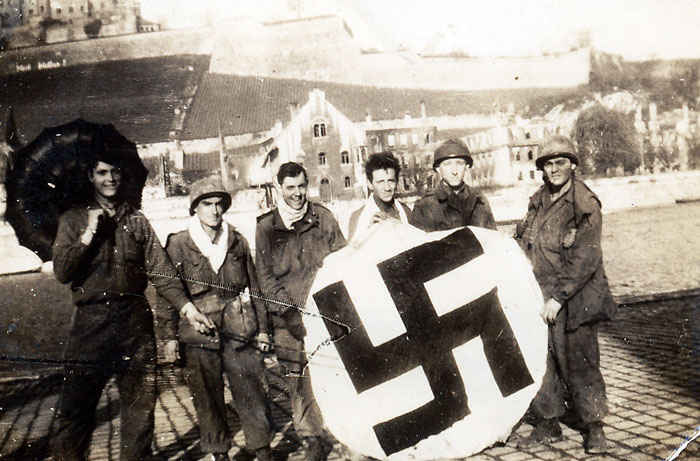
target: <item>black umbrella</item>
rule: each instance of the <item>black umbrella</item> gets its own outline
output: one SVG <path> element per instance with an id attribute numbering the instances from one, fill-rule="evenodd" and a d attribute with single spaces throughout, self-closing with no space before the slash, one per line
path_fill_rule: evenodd
<path id="1" fill-rule="evenodd" d="M 56 235 L 59 216 L 71 207 L 86 204 L 94 195 L 92 184 L 88 181 L 88 171 L 91 160 L 102 153 L 107 152 L 120 158 L 122 172 L 121 197 L 139 209 L 141 205 L 141 196 L 148 172 L 138 155 L 135 144 L 120 134 L 112 124 L 102 125 L 78 119 L 64 125 L 45 129 L 37 138 L 14 154 L 15 165 L 7 178 L 7 219 L 13 227 L 21 244 L 36 252 L 43 261 L 51 260 L 51 248 Z"/>

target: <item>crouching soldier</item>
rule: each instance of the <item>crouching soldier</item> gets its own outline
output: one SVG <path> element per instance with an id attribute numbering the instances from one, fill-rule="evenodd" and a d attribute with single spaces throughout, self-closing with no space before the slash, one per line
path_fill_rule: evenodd
<path id="1" fill-rule="evenodd" d="M 565 414 L 565 394 L 567 390 L 576 414 L 585 428 L 584 445 L 587 453 L 605 453 L 606 441 L 603 429 L 603 419 L 607 412 L 605 385 L 600 370 L 598 336 L 598 323 L 612 318 L 616 310 L 609 288 L 603 265 L 601 245 L 601 205 L 597 196 L 573 174 L 579 161 L 572 142 L 565 137 L 554 136 L 543 144 L 536 160 L 537 169 L 543 170 L 544 185 L 530 199 L 527 216 L 516 231 L 516 237 L 530 258 L 535 274 L 546 301 L 541 316 L 549 324 L 548 337 L 549 344 L 546 373 L 540 390 L 530 408 L 538 419 L 535 428 L 528 438 L 519 441 L 518 446 L 527 446 L 536 443 L 561 439 L 562 435 L 558 419 Z"/>
<path id="2" fill-rule="evenodd" d="M 440 182 L 434 191 L 429 192 L 415 204 L 411 219 L 411 224 L 427 232 L 447 230 L 463 226 L 477 226 L 496 230 L 495 221 L 487 199 L 480 193 L 471 189 L 464 181 L 466 170 L 472 166 L 473 160 L 466 145 L 458 139 L 450 139 L 442 144 L 435 152 L 433 167 L 439 174 Z"/>
<path id="3" fill-rule="evenodd" d="M 207 334 L 201 334 L 191 327 L 183 316 L 179 323 L 178 332 L 185 363 L 185 377 L 192 394 L 200 426 L 201 446 L 203 452 L 211 454 L 214 460 L 227 460 L 232 436 L 227 425 L 222 370 L 227 374 L 235 408 L 239 416 L 246 438 L 247 452 L 255 453 L 259 461 L 271 460 L 270 443 L 273 436 L 264 383 L 264 367 L 260 351 L 269 350 L 268 319 L 265 303 L 249 295 L 259 293 L 256 272 L 248 244 L 244 237 L 223 220 L 223 215 L 231 204 L 231 197 L 218 178 L 204 178 L 192 185 L 190 197 L 190 215 L 194 215 L 187 229 L 169 237 L 166 249 L 186 287 L 189 296 L 197 308 L 210 320 L 212 327 Z"/>

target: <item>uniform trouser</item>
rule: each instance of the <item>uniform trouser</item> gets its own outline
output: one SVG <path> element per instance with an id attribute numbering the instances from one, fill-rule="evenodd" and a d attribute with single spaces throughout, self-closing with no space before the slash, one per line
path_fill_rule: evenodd
<path id="1" fill-rule="evenodd" d="M 314 437 L 323 436 L 323 421 L 320 410 L 313 394 L 308 370 L 304 370 L 306 363 L 303 341 L 296 338 L 286 329 L 277 327 L 274 334 L 275 350 L 284 372 L 287 389 L 290 395 L 293 422 L 296 433 L 301 437 Z"/>
<path id="2" fill-rule="evenodd" d="M 535 415 L 541 418 L 558 418 L 564 415 L 566 394 L 570 396 L 575 412 L 584 425 L 601 422 L 608 411 L 604 381 L 600 369 L 600 359 L 598 343 L 598 326 L 594 324 L 581 326 L 573 331 L 566 331 L 564 318 L 561 314 L 553 325 L 549 325 L 548 338 L 548 353 L 546 370 L 542 385 L 532 404 Z"/>
<path id="3" fill-rule="evenodd" d="M 86 460 L 91 436 L 96 426 L 96 410 L 102 392 L 110 377 L 116 376 L 120 395 L 121 433 L 120 461 L 134 461 L 148 459 L 151 455 L 154 426 L 154 412 L 156 400 L 155 371 L 156 352 L 152 314 L 147 303 L 137 300 L 78 306 L 73 317 L 73 324 L 64 356 L 66 361 L 64 381 L 53 425 L 50 446 L 51 453 L 58 461 Z"/>
<path id="4" fill-rule="evenodd" d="M 226 453 L 230 447 L 231 435 L 227 424 L 222 369 L 227 374 L 235 408 L 239 416 L 246 439 L 247 448 L 252 451 L 268 446 L 274 435 L 271 425 L 271 417 L 264 384 L 264 366 L 260 355 L 253 347 L 234 348 L 239 344 L 226 341 L 221 351 L 201 348 L 197 346 L 185 346 L 185 378 L 193 397 L 200 428 L 200 444 L 203 452 L 212 453 Z"/>

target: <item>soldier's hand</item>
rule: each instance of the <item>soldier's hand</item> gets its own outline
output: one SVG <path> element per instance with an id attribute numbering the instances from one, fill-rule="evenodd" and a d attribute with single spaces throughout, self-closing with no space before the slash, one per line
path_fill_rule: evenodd
<path id="1" fill-rule="evenodd" d="M 103 208 L 92 208 L 88 210 L 88 222 L 87 226 L 88 230 L 90 230 L 94 233 L 96 233 L 99 222 L 99 218 L 105 213 Z"/>
<path id="2" fill-rule="evenodd" d="M 266 333 L 259 333 L 257 336 L 256 340 L 258 349 L 263 352 L 268 352 L 271 350 L 272 346 L 270 338 L 268 334 Z"/>
<path id="3" fill-rule="evenodd" d="M 542 310 L 540 313 L 541 316 L 546 323 L 552 323 L 555 321 L 556 317 L 562 306 L 560 303 L 553 298 L 550 298 L 544 305 Z"/>
<path id="4" fill-rule="evenodd" d="M 88 245 L 91 243 L 94 236 L 97 230 L 99 223 L 99 218 L 104 214 L 104 210 L 101 208 L 94 208 L 88 210 L 88 220 L 87 227 L 81 236 L 80 239 L 83 244 Z"/>
<path id="5" fill-rule="evenodd" d="M 176 362 L 179 358 L 179 344 L 177 340 L 168 340 L 165 344 L 163 352 L 164 352 L 164 359 L 166 363 L 172 363 Z"/>
<path id="6" fill-rule="evenodd" d="M 190 324 L 201 334 L 207 334 L 216 329 L 215 326 L 211 320 L 207 316 L 203 314 L 190 302 L 185 305 L 181 310 L 181 315 L 184 315 Z"/>

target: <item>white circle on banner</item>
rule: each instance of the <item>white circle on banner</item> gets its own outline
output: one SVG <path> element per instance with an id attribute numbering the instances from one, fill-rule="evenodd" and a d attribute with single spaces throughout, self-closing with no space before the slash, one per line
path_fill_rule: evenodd
<path id="1" fill-rule="evenodd" d="M 546 368 L 547 328 L 539 315 L 544 301 L 528 260 L 514 240 L 496 231 L 472 227 L 429 233 L 389 220 L 374 226 L 364 241 L 350 245 L 328 256 L 314 281 L 307 304 L 308 315 L 303 316 L 307 334 L 305 342 L 313 391 L 327 427 L 339 441 L 363 455 L 379 458 L 423 460 L 466 457 L 507 438 L 539 389 Z"/>

